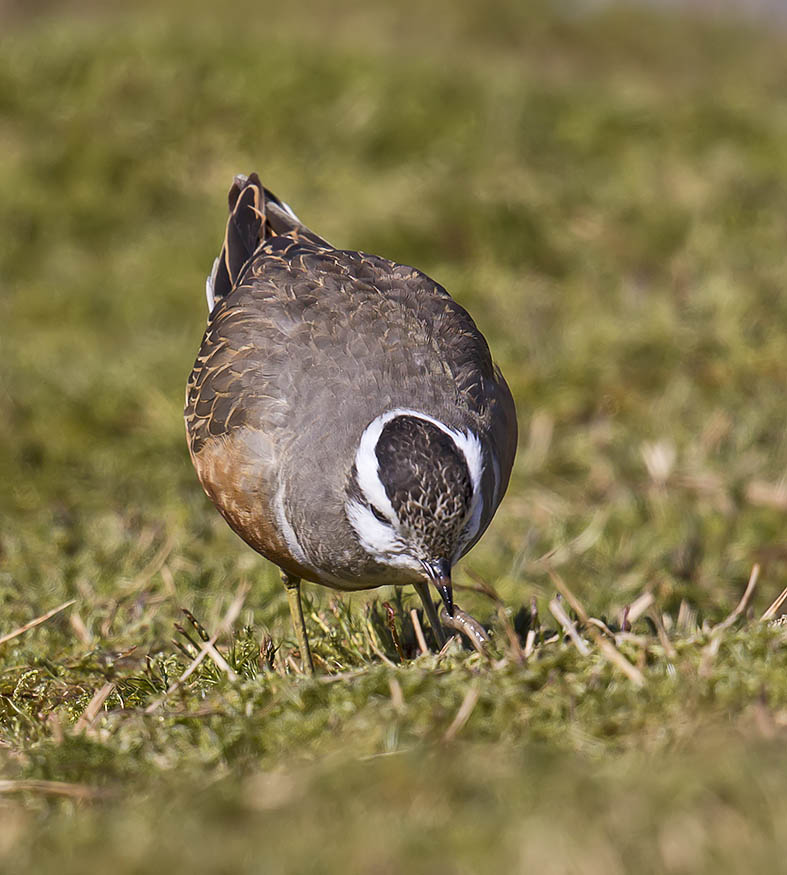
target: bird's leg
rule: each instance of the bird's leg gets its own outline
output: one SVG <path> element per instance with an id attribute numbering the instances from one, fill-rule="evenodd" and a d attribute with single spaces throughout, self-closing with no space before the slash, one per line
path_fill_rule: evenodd
<path id="1" fill-rule="evenodd" d="M 442 648 L 446 640 L 439 620 L 437 612 L 431 598 L 427 582 L 419 582 L 414 584 L 416 591 L 422 602 L 439 648 Z"/>
<path id="2" fill-rule="evenodd" d="M 286 589 L 291 618 L 300 651 L 303 672 L 309 675 L 314 675 L 314 667 L 307 634 L 300 595 L 300 578 L 290 575 L 282 570 L 282 581 Z"/>

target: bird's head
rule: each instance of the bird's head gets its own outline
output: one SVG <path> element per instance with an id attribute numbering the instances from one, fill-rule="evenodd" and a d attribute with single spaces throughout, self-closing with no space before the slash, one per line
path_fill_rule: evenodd
<path id="1" fill-rule="evenodd" d="M 453 614 L 450 570 L 464 547 L 478 531 L 482 506 L 480 490 L 482 467 L 482 446 L 475 435 L 454 430 L 430 416 L 412 410 L 394 410 L 380 415 L 367 426 L 360 440 L 348 482 L 346 508 L 347 517 L 363 549 L 380 564 L 414 570 L 433 582 L 441 596 L 449 613 Z"/>

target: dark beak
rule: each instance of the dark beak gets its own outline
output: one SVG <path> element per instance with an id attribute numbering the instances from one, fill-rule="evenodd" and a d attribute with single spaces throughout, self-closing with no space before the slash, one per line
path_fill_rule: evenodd
<path id="1" fill-rule="evenodd" d="M 453 617 L 454 613 L 454 609 L 451 576 L 451 566 L 448 560 L 442 559 L 424 563 L 425 570 L 440 595 L 449 616 Z"/>

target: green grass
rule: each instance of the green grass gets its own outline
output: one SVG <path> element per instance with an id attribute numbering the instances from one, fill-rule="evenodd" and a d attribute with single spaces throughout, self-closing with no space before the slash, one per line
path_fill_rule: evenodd
<path id="1" fill-rule="evenodd" d="M 787 359 L 787 37 L 777 32 L 622 10 L 588 12 L 557 2 L 366 5 L 345 0 L 329 10 L 316 2 L 271 8 L 242 3 L 217 11 L 176 4 L 113 15 L 91 7 L 10 20 L 0 41 L 0 636 L 72 598 L 74 605 L 0 647 L 0 869 L 21 873 L 524 871 L 610 873 L 763 871 L 784 865 L 787 791 L 781 778 L 787 714 L 787 633 L 757 619 L 787 583 L 784 363 Z M 327 240 L 416 264 L 442 282 L 476 317 L 515 392 L 522 438 L 510 491 L 490 531 L 456 572 L 458 602 L 490 625 L 495 637 L 490 661 L 455 646 L 442 656 L 418 656 L 409 615 L 414 596 L 384 590 L 350 598 L 308 586 L 310 634 L 321 675 L 310 681 L 292 670 L 293 637 L 278 575 L 233 536 L 200 491 L 186 452 L 181 414 L 184 385 L 205 324 L 204 279 L 222 237 L 226 190 L 234 173 L 254 170 Z M 552 571 L 559 574 L 593 617 L 608 617 L 622 655 L 643 674 L 641 689 L 610 663 L 584 628 L 589 655 L 554 634 Z M 173 627 L 187 606 L 211 634 L 243 585 L 250 585 L 240 616 L 217 644 L 239 678 L 231 681 L 209 660 L 148 714 L 187 665 L 190 646 Z M 505 631 L 527 632 L 532 598 L 541 623 L 533 654 L 520 665 Z M 713 632 L 736 605 L 757 562 L 761 577 L 744 617 Z M 621 611 L 644 592 L 655 602 L 628 635 L 620 633 Z M 394 648 L 381 603 L 393 604 L 406 658 Z M 93 724 L 78 723 L 95 693 L 113 684 Z M 504 611 L 479 591 L 479 580 L 495 588 Z"/>

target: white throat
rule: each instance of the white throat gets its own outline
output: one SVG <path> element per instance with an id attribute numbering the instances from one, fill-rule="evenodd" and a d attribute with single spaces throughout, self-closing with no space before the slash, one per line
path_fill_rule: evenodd
<path id="1" fill-rule="evenodd" d="M 365 499 L 390 524 L 380 521 L 370 508 L 356 500 L 349 500 L 346 507 L 348 518 L 365 550 L 381 563 L 418 569 L 422 567 L 419 559 L 408 553 L 408 546 L 398 535 L 400 523 L 379 475 L 379 463 L 376 453 L 377 443 L 386 424 L 396 417 L 406 415 L 424 420 L 434 425 L 450 437 L 466 462 L 472 485 L 472 493 L 467 519 L 454 555 L 451 559 L 453 564 L 461 555 L 463 547 L 474 538 L 479 529 L 483 504 L 481 496 L 481 482 L 484 464 L 482 447 L 478 437 L 471 431 L 461 432 L 446 425 L 430 415 L 408 408 L 396 408 L 379 415 L 366 428 L 361 436 L 355 458 L 358 485 Z"/>

